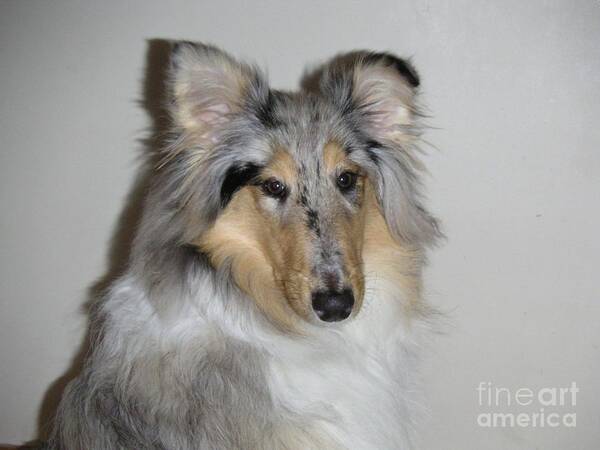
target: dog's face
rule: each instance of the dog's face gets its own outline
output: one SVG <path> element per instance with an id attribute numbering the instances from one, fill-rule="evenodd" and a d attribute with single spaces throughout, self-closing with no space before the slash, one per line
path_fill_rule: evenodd
<path id="1" fill-rule="evenodd" d="M 412 147 L 415 137 L 413 96 L 418 80 L 413 70 L 401 60 L 385 54 L 355 53 L 339 57 L 307 80 L 304 92 L 291 94 L 270 90 L 257 70 L 240 63 L 213 47 L 181 43 L 174 53 L 172 74 L 174 102 L 172 110 L 177 133 L 169 157 L 181 179 L 178 197 L 185 215 L 185 239 L 207 255 L 215 268 L 229 270 L 237 285 L 246 292 L 275 323 L 291 328 L 298 317 L 312 323 L 337 322 L 359 313 L 365 290 L 365 260 L 377 260 L 376 255 L 391 246 L 419 246 L 433 239 L 437 232 L 435 222 L 421 207 L 415 183 L 415 160 Z"/>
<path id="2" fill-rule="evenodd" d="M 253 167 L 248 180 L 232 197 L 215 222 L 200 238 L 200 247 L 212 256 L 216 264 L 223 264 L 227 259 L 238 262 L 233 271 L 240 285 L 244 286 L 256 297 L 262 297 L 271 302 L 280 302 L 283 297 L 296 314 L 307 320 L 338 321 L 348 318 L 352 311 L 359 311 L 364 291 L 362 264 L 365 216 L 365 175 L 359 166 L 347 157 L 346 153 L 337 142 L 329 142 L 303 154 L 278 144 L 271 151 L 270 157 L 261 168 Z M 262 267 L 266 273 L 259 283 L 251 285 L 258 267 Z M 279 310 L 278 305 L 268 304 L 270 312 Z M 270 291 L 280 291 L 283 295 L 273 295 Z"/>

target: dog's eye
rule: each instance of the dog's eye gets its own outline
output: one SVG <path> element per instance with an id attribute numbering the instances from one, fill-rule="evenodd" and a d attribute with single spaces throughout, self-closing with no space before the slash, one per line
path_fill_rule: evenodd
<path id="1" fill-rule="evenodd" d="M 286 186 L 281 181 L 274 178 L 270 178 L 263 182 L 263 191 L 268 195 L 275 198 L 283 198 L 286 193 Z"/>
<path id="2" fill-rule="evenodd" d="M 343 191 L 347 191 L 353 188 L 356 184 L 357 179 L 357 175 L 351 172 L 345 171 L 338 176 L 336 181 L 339 188 Z"/>

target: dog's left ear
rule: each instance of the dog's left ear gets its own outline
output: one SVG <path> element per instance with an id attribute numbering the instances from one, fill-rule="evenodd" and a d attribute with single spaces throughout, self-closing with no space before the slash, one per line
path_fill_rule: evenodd
<path id="1" fill-rule="evenodd" d="M 371 138 L 380 142 L 406 142 L 412 135 L 410 127 L 414 125 L 416 112 L 415 97 L 420 81 L 416 71 L 410 63 L 391 54 L 362 51 L 356 51 L 337 56 L 313 75 L 304 80 L 304 87 L 310 90 L 316 89 L 335 101 L 342 111 L 360 115 L 361 126 Z"/>
<path id="2" fill-rule="evenodd" d="M 364 161 L 371 169 L 370 178 L 375 188 L 378 200 L 391 232 L 397 239 L 418 244 L 432 244 L 440 234 L 436 220 L 423 207 L 419 190 L 418 173 L 422 167 L 419 161 L 416 142 L 419 135 L 418 116 L 415 100 L 420 82 L 416 71 L 408 62 L 390 54 L 358 51 L 339 55 L 312 75 L 304 79 L 303 87 L 308 90 L 315 90 L 326 96 L 363 136 L 370 161 Z"/>
<path id="3" fill-rule="evenodd" d="M 415 121 L 415 94 L 420 82 L 415 69 L 407 62 L 389 54 L 370 53 L 359 59 L 359 63 L 354 67 L 352 97 L 354 105 L 364 114 L 369 134 L 381 141 L 388 141 L 402 143 L 412 138 L 411 128 Z"/>

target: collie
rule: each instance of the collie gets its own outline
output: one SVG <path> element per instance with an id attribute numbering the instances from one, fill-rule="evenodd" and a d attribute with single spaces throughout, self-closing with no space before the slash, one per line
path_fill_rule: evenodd
<path id="1" fill-rule="evenodd" d="M 305 77 L 301 91 L 292 93 L 270 89 L 262 72 L 211 46 L 182 42 L 173 46 L 169 80 L 172 129 L 160 166 L 155 170 L 126 273 L 115 283 L 93 312 L 93 347 L 80 376 L 68 385 L 58 410 L 49 448 L 71 450 L 110 449 L 239 450 L 408 449 L 415 446 L 414 420 L 419 410 L 417 363 L 420 343 L 429 328 L 429 309 L 421 297 L 421 273 L 427 248 L 440 234 L 435 219 L 425 210 L 420 192 L 418 76 L 410 64 L 390 54 L 359 51 L 340 55 Z"/>

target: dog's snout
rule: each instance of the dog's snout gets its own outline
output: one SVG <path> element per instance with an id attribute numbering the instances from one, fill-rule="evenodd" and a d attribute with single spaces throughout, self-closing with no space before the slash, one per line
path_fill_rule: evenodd
<path id="1" fill-rule="evenodd" d="M 343 320 L 350 316 L 354 303 L 354 295 L 350 289 L 345 289 L 341 292 L 329 291 L 318 291 L 312 294 L 312 306 L 319 319 L 326 322 L 333 322 Z"/>

